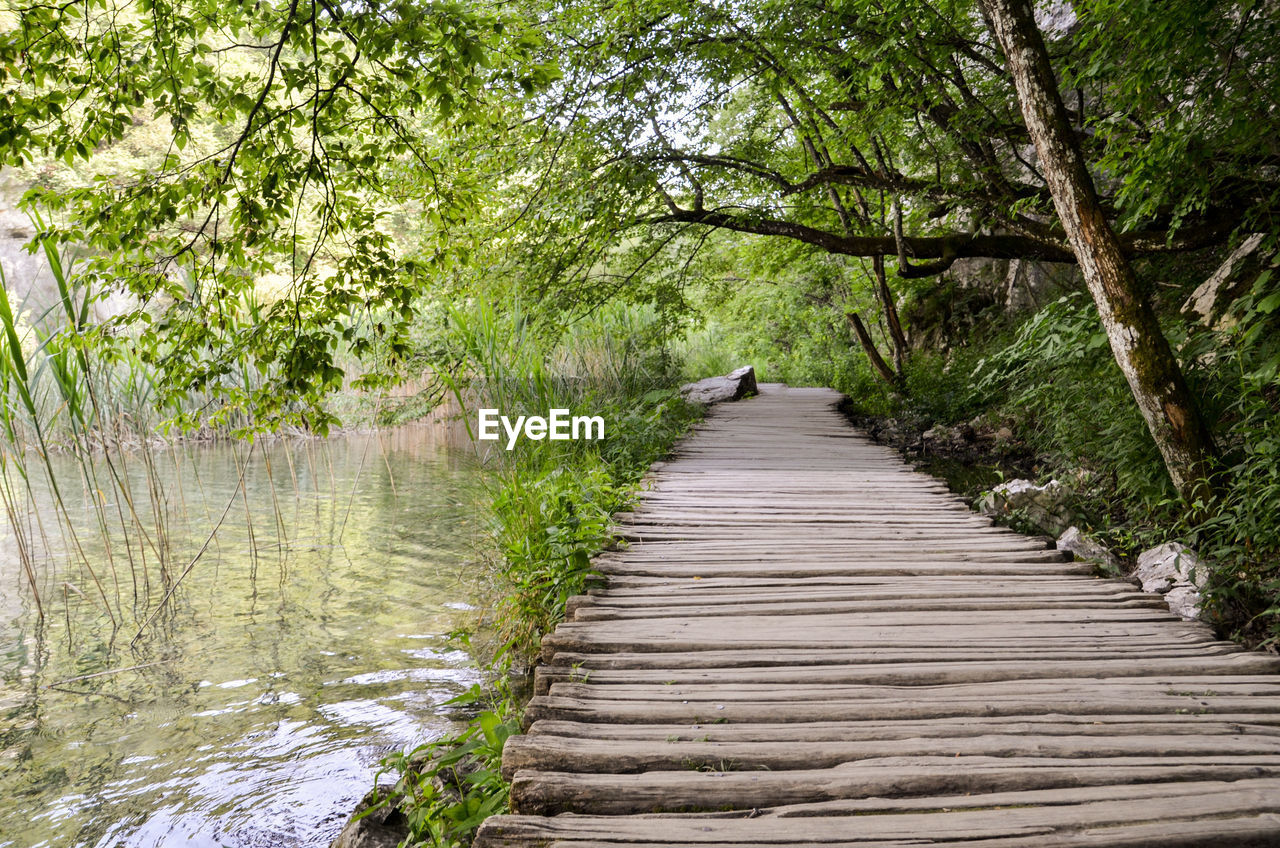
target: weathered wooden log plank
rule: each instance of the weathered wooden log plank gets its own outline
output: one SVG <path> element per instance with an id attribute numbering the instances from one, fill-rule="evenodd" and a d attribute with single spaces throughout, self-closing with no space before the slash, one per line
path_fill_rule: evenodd
<path id="1" fill-rule="evenodd" d="M 620 724 L 739 722 L 789 723 L 900 718 L 917 719 L 971 716 L 1002 716 L 1014 718 L 1048 713 L 1073 714 L 1118 713 L 1160 715 L 1184 710 L 1193 713 L 1267 713 L 1280 710 L 1280 698 L 1252 696 L 1197 698 L 1151 695 L 1139 699 L 1129 692 L 1110 696 L 1102 693 L 1092 697 L 1052 696 L 997 697 L 923 701 L 909 698 L 825 700 L 812 702 L 729 700 L 632 700 L 628 701 L 572 698 L 553 695 L 533 697 L 524 714 L 525 726 L 542 718 Z"/>
<path id="2" fill-rule="evenodd" d="M 501 848 L 536 845 L 542 848 L 605 848 L 690 845 L 700 848 L 733 848 L 740 845 L 820 845 L 826 848 L 921 848 L 925 846 L 963 846 L 967 848 L 1026 848 L 1029 844 L 1041 848 L 1274 848 L 1280 828 L 1280 814 L 1261 813 L 1237 816 L 1215 816 L 1206 820 L 1176 821 L 1168 823 L 1121 825 L 1048 833 L 1036 832 L 1030 840 L 1025 833 L 1017 836 L 975 839 L 966 834 L 953 837 L 949 833 L 915 835 L 898 838 L 874 838 L 849 841 L 866 822 L 850 822 L 845 839 L 836 840 L 781 836 L 756 827 L 749 836 L 734 835 L 732 842 L 681 839 L 666 833 L 660 828 L 653 828 L 653 839 L 620 839 L 604 828 L 592 835 L 551 837 L 541 830 L 503 829 L 503 823 L 516 817 L 501 817 L 481 833 L 473 844 L 477 848 Z M 1005 825 L 1002 832 L 1013 833 L 1019 829 Z"/>
<path id="3" fill-rule="evenodd" d="M 656 652 L 610 651 L 598 653 L 558 651 L 545 658 L 547 667 L 587 669 L 701 669 L 794 666 L 799 668 L 846 664 L 866 665 L 929 662 L 1017 661 L 1021 664 L 1088 659 L 1143 659 L 1239 656 L 1264 656 L 1241 651 L 1239 646 L 1229 643 L 1207 641 L 1168 645 L 1161 642 L 1071 644 L 1037 643 L 974 646 L 956 645 L 882 647 L 857 649 L 841 648 L 785 648 L 701 650 L 685 652 Z"/>
<path id="4" fill-rule="evenodd" d="M 800 589 L 821 588 L 893 590 L 909 596 L 914 590 L 926 593 L 954 589 L 973 589 L 981 592 L 982 585 L 989 585 L 994 592 L 1005 586 L 1027 589 L 1042 583 L 1046 592 L 1080 589 L 1086 592 L 1090 586 L 1109 586 L 1130 592 L 1137 583 L 1101 578 L 1092 574 L 1055 573 L 1057 569 L 1046 569 L 1031 575 L 1012 574 L 999 576 L 971 574 L 933 575 L 926 581 L 917 580 L 913 575 L 882 575 L 832 574 L 810 577 L 790 575 L 780 576 L 737 574 L 731 577 L 668 576 L 656 577 L 615 573 L 609 575 L 607 589 L 592 590 L 622 595 L 631 593 L 676 595 L 704 590 L 747 591 L 774 591 L 795 587 Z"/>
<path id="5" fill-rule="evenodd" d="M 909 615 L 870 613 L 853 618 L 857 624 L 831 616 L 802 615 L 767 617 L 731 616 L 704 618 L 635 619 L 589 622 L 566 622 L 543 640 L 543 651 L 588 650 L 688 651 L 718 648 L 823 647 L 838 648 L 949 645 L 961 640 L 970 645 L 998 645 L 1058 640 L 1104 646 L 1108 639 L 1148 638 L 1152 641 L 1212 641 L 1212 634 L 1202 625 L 1184 622 L 1165 612 L 1135 608 L 1104 615 L 1088 610 L 1050 610 L 1025 613 L 1029 621 L 1021 622 L 994 612 L 935 612 L 912 619 Z M 994 624 L 983 617 L 998 619 Z"/>
<path id="6" fill-rule="evenodd" d="M 879 628 L 850 629 L 845 633 L 831 630 L 784 634 L 775 637 L 769 632 L 735 634 L 657 634 L 643 638 L 635 634 L 597 632 L 586 634 L 575 634 L 558 631 L 542 639 L 542 658 L 548 662 L 559 653 L 599 653 L 617 651 L 687 653 L 737 650 L 766 651 L 772 648 L 827 651 L 851 648 L 864 653 L 882 652 L 897 656 L 899 651 L 937 648 L 941 650 L 962 642 L 972 649 L 989 650 L 995 654 L 1038 646 L 1047 648 L 1108 650 L 1113 642 L 1122 640 L 1131 645 L 1144 644 L 1158 648 L 1177 643 L 1192 645 L 1214 643 L 1212 636 L 1198 630 L 1162 632 L 1158 629 L 1123 624 L 1070 623 L 1066 624 L 1045 624 L 1037 628 L 1002 628 L 1002 634 L 965 638 L 966 624 L 947 627 L 920 625 Z"/>
<path id="7" fill-rule="evenodd" d="M 824 665 L 820 666 L 769 665 L 721 668 L 586 668 L 570 664 L 538 667 L 535 674 L 535 694 L 547 694 L 552 683 L 587 682 L 596 685 L 653 683 L 688 685 L 735 682 L 766 683 L 778 686 L 827 683 L 873 685 L 916 686 L 973 682 L 1024 681 L 1039 678 L 1071 679 L 1076 678 L 1190 675 L 1209 673 L 1232 674 L 1265 674 L 1280 671 L 1280 658 L 1259 654 L 1241 652 L 1219 656 L 1165 657 L 1144 657 L 1140 659 L 1084 659 L 1074 660 L 1042 659 L 1032 664 L 1022 660 L 997 660 Z"/>
<path id="8" fill-rule="evenodd" d="M 534 722 L 527 733 L 590 739 L 664 741 L 671 740 L 727 742 L 768 741 L 868 741 L 924 738 L 956 739 L 968 736 L 1002 733 L 1050 737 L 1062 735 L 1153 735 L 1157 736 L 1223 734 L 1280 735 L 1280 713 L 1257 712 L 1253 713 L 1186 713 L 1133 715 L 1121 713 L 1067 715 L 1050 713 L 1012 718 L 1000 716 L 952 717 L 895 720 L 835 721 L 788 724 L 751 723 L 743 724 L 708 723 L 704 724 L 606 724 L 548 720 Z"/>
<path id="9" fill-rule="evenodd" d="M 1027 758 L 890 758 L 810 771 L 661 771 L 632 775 L 583 775 L 557 772 L 517 771 L 510 786 L 513 813 L 551 815 L 567 812 L 616 815 L 734 808 L 748 810 L 764 806 L 878 796 L 958 794 L 1155 782 L 1226 780 L 1280 776 L 1280 756 L 1230 757 L 1188 757 L 1175 760 L 1135 757 L 1114 757 L 1074 761 Z M 1243 810 L 1268 810 L 1267 803 L 1251 797 Z M 1223 796 L 1243 803 L 1234 793 Z M 1047 808 L 1038 808 L 1035 813 L 1046 814 Z M 1280 805 L 1280 797 L 1269 802 Z"/>
<path id="10" fill-rule="evenodd" d="M 1216 698 L 1249 696 L 1280 701 L 1280 677 L 1265 675 L 1162 675 L 1147 677 L 1089 677 L 1050 679 L 1022 679 L 916 685 L 855 684 L 814 681 L 781 685 L 767 682 L 715 679 L 650 682 L 621 682 L 610 685 L 574 681 L 558 682 L 552 686 L 551 696 L 602 701 L 726 701 L 779 702 L 829 700 L 882 700 L 909 699 L 915 702 L 982 698 L 994 700 L 1065 695 L 1078 698 L 1100 695 L 1140 697 L 1146 699 L 1173 698 L 1203 704 Z"/>
<path id="11" fill-rule="evenodd" d="M 1117 599 L 1103 607 L 1093 600 L 1069 598 L 1044 599 L 1024 598 L 1014 600 L 954 599 L 923 599 L 864 601 L 787 601 L 667 607 L 650 607 L 630 608 L 596 604 L 576 606 L 568 618 L 573 621 L 608 621 L 626 619 L 697 616 L 773 615 L 825 614 L 840 613 L 861 614 L 891 612 L 1016 611 L 1148 609 L 1167 614 L 1168 606 L 1159 595 L 1136 593 L 1129 597 Z"/>
<path id="12" fill-rule="evenodd" d="M 555 772 L 628 774 L 679 769 L 748 771 L 766 769 L 773 771 L 831 768 L 875 759 L 897 757 L 925 757 L 941 753 L 954 757 L 1055 758 L 1066 760 L 1133 757 L 1229 757 L 1280 756 L 1280 735 L 1200 735 L 1156 736 L 1091 735 L 1050 737 L 991 734 L 954 739 L 933 737 L 874 741 L 770 741 L 718 742 L 676 739 L 633 741 L 586 739 L 539 734 L 509 737 L 503 751 L 502 772 L 508 779 L 521 768 Z"/>
<path id="13" fill-rule="evenodd" d="M 1138 589 L 1130 582 L 1075 576 L 1064 576 L 1055 581 L 1045 578 L 1008 578 L 993 580 L 970 577 L 942 577 L 927 581 L 892 576 L 848 578 L 839 581 L 814 578 L 803 580 L 776 580 L 771 583 L 760 577 L 744 585 L 734 585 L 729 581 L 673 579 L 659 583 L 625 586 L 611 580 L 608 588 L 590 590 L 586 596 L 576 596 L 569 601 L 615 606 L 674 606 L 704 603 L 750 603 L 783 599 L 883 600 L 921 598 L 1044 598 L 1048 599 L 1132 597 Z"/>

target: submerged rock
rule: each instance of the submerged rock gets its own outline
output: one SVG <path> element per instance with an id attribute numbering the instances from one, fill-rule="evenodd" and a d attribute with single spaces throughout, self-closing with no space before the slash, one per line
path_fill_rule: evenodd
<path id="1" fill-rule="evenodd" d="M 1071 526 L 1059 537 L 1056 543 L 1057 549 L 1071 552 L 1076 560 L 1095 562 L 1113 571 L 1118 571 L 1120 567 L 1120 560 L 1107 548 L 1097 541 L 1084 535 L 1077 526 Z"/>
<path id="2" fill-rule="evenodd" d="M 1029 480 L 1016 479 L 999 485 L 979 500 L 977 505 L 978 511 L 988 515 L 1004 515 L 1016 510 L 1023 512 L 1028 520 L 1037 527 L 1056 536 L 1064 531 L 1071 523 L 1071 514 L 1064 504 L 1068 491 L 1055 479 L 1043 485 L 1038 485 Z"/>
<path id="3" fill-rule="evenodd" d="M 684 385 L 680 390 L 685 399 L 694 402 L 706 404 L 738 400 L 749 394 L 756 394 L 757 386 L 753 366 L 744 366 L 733 371 L 727 375 L 708 378 Z"/>
<path id="4" fill-rule="evenodd" d="M 1144 592 L 1163 594 L 1172 612 L 1186 619 L 1199 619 L 1202 597 L 1201 593 L 1208 576 L 1208 566 L 1195 555 L 1194 551 L 1179 543 L 1173 542 L 1151 548 L 1139 555 L 1134 577 L 1140 581 Z"/>

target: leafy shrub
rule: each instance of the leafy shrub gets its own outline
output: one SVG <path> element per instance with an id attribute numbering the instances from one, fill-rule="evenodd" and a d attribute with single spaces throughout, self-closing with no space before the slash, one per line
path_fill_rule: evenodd
<path id="1" fill-rule="evenodd" d="M 1218 565 L 1209 595 L 1210 605 L 1223 621 L 1234 625 L 1242 638 L 1267 644 L 1280 643 L 1280 289 L 1276 286 L 1274 269 L 1263 270 L 1249 291 L 1236 301 L 1218 329 L 1190 333 L 1182 348 L 1192 365 L 1188 374 L 1204 398 L 1221 456 L 1222 470 L 1217 481 L 1221 499 L 1211 517 L 1190 529 L 1202 554 Z M 1275 239 L 1265 251 L 1274 255 Z"/>
<path id="2" fill-rule="evenodd" d="M 1018 433 L 1054 465 L 1065 468 L 1084 468 L 1110 479 L 1110 489 L 1122 496 L 1153 505 L 1172 495 L 1160 458 L 1123 377 L 1115 363 L 1097 313 L 1087 295 L 1080 293 L 1065 296 L 1039 311 L 1018 328 L 1011 339 L 978 362 L 972 373 L 971 399 L 976 407 L 995 408 L 1018 423 Z"/>
<path id="3" fill-rule="evenodd" d="M 363 812 L 363 816 L 390 804 L 396 806 L 405 816 L 414 844 L 424 844 L 446 848 L 469 845 L 474 832 L 486 818 L 504 810 L 509 796 L 509 786 L 500 773 L 501 754 L 505 740 L 518 731 L 518 723 L 505 721 L 494 711 L 483 711 L 461 734 L 386 757 L 378 778 L 390 772 L 398 775 L 395 784 Z M 469 701 L 483 697 L 477 686 L 464 696 Z"/>

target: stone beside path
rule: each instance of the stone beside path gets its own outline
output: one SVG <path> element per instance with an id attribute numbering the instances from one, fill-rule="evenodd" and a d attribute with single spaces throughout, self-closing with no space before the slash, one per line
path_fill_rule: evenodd
<path id="1" fill-rule="evenodd" d="M 1277 846 L 1280 831 L 1280 661 L 1216 639 L 1205 625 L 1172 615 L 1161 599 L 1123 581 L 1093 577 L 1090 564 L 1071 562 L 1047 540 L 1014 534 L 971 512 L 941 484 L 854 430 L 837 411 L 834 391 L 762 385 L 758 397 L 716 407 L 670 461 L 658 465 L 634 513 L 618 517 L 629 548 L 597 558 L 608 584 L 571 602 L 569 619 L 546 637 L 524 735 L 509 739 L 503 756 L 515 814 L 490 818 L 476 838 L 478 848 L 696 845 L 963 846 Z"/>

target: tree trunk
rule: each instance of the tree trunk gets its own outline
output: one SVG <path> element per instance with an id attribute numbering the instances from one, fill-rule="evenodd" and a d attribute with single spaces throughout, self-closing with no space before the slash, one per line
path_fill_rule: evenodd
<path id="1" fill-rule="evenodd" d="M 865 353 L 877 374 L 887 383 L 892 386 L 897 387 L 900 382 L 899 376 L 884 359 L 876 347 L 864 323 L 856 312 L 848 312 L 847 316 Z"/>
<path id="2" fill-rule="evenodd" d="M 1098 310 L 1116 360 L 1126 378 L 1176 488 L 1189 503 L 1207 499 L 1212 441 L 1148 299 L 1141 292 L 1131 267 L 1107 221 L 1069 121 L 1030 0 L 981 0 L 987 23 L 1004 54 L 1023 115 L 1058 214 Z"/>
<path id="3" fill-rule="evenodd" d="M 902 376 L 906 355 L 906 341 L 891 290 L 888 285 L 883 256 L 877 256 L 873 258 L 873 271 L 876 279 L 877 291 L 885 317 L 893 347 L 893 355 L 895 371 Z"/>

